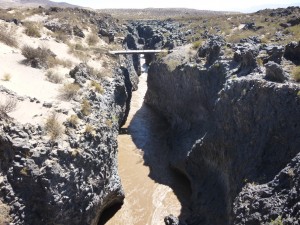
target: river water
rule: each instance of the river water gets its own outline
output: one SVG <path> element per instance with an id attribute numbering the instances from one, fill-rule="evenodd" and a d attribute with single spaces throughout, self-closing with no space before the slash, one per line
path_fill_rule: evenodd
<path id="1" fill-rule="evenodd" d="M 190 191 L 187 181 L 176 174 L 168 168 L 168 159 L 169 149 L 167 143 L 167 137 L 168 127 L 165 121 L 156 114 L 153 110 L 143 103 L 144 98 L 147 88 L 147 79 L 146 66 L 142 66 L 145 71 L 139 78 L 139 86 L 137 91 L 133 92 L 130 111 L 127 121 L 122 129 L 128 129 L 128 133 L 119 135 L 118 140 L 119 149 L 118 162 L 119 166 L 118 168 L 125 194 L 124 204 L 105 225 L 164 225 L 163 218 L 170 214 L 183 217 L 186 213 Z"/>

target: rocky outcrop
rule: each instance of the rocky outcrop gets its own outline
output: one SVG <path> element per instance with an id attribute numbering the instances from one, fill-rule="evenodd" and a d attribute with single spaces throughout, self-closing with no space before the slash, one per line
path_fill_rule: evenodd
<path id="1" fill-rule="evenodd" d="M 234 224 L 240 224 L 244 225 L 249 224 L 273 224 L 280 224 L 295 225 L 299 224 L 300 212 L 300 204 L 299 206 L 300 198 L 299 190 L 300 182 L 300 153 L 278 174 L 274 179 L 265 184 L 248 183 L 239 194 L 234 203 Z"/>
<path id="2" fill-rule="evenodd" d="M 266 70 L 266 74 L 265 79 L 276 82 L 281 82 L 281 83 L 288 79 L 285 73 L 280 65 L 272 61 L 271 61 L 266 64 L 265 63 Z"/>
<path id="3" fill-rule="evenodd" d="M 188 60 L 177 62 L 175 69 L 170 67 L 176 57 L 172 57 L 175 52 L 161 60 L 151 64 L 148 73 L 148 90 L 144 101 L 169 120 L 171 130 L 170 139 L 172 150 L 169 154 L 170 164 L 173 168 L 187 176 L 191 184 L 192 192 L 191 215 L 185 222 L 191 225 L 208 224 L 228 225 L 233 223 L 238 215 L 243 219 L 246 214 L 239 214 L 239 209 L 234 213 L 233 204 L 244 186 L 249 182 L 266 183 L 272 180 L 292 159 L 299 152 L 300 146 L 299 120 L 300 116 L 300 99 L 297 94 L 300 89 L 299 85 L 292 83 L 288 73 L 284 84 L 271 82 L 264 79 L 266 75 L 263 69 L 258 68 L 255 57 L 259 54 L 260 47 L 247 44 L 239 44 L 233 47 L 235 54 L 234 60 L 221 56 L 211 65 L 199 65 Z M 279 71 L 270 66 L 267 73 Z M 291 221 L 295 222 L 297 217 L 292 217 Z M 244 204 L 242 199 L 238 204 Z"/>
<path id="4" fill-rule="evenodd" d="M 0 197 L 2 201 L 9 206 L 13 224 L 92 224 L 97 225 L 102 211 L 112 205 L 123 201 L 124 196 L 117 170 L 117 138 L 119 127 L 126 116 L 126 104 L 131 94 L 132 86 L 127 69 L 123 68 L 116 71 L 112 81 L 100 80 L 104 90 L 103 94 L 98 93 L 87 85 L 81 87 L 82 93 L 81 98 L 88 102 L 91 110 L 89 116 L 84 115 L 81 108 L 81 102 L 72 101 L 74 111 L 78 117 L 79 122 L 75 124 L 65 121 L 65 133 L 61 140 L 49 140 L 42 125 L 19 124 L 8 118 L 1 118 L 0 125 Z M 81 64 L 72 73 L 76 79 L 78 74 L 84 74 L 78 83 L 87 83 L 81 79 L 92 79 L 89 71 Z"/>

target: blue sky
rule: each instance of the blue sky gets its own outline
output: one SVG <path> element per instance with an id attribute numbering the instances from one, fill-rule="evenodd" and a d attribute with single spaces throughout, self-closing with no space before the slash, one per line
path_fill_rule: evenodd
<path id="1" fill-rule="evenodd" d="M 253 12 L 265 8 L 273 8 L 291 6 L 300 6 L 300 0 L 253 0 L 247 1 L 243 0 L 138 0 L 97 0 L 99 1 L 91 0 L 52 0 L 58 3 L 62 1 L 77 5 L 98 9 L 103 8 L 150 8 L 148 7 L 157 8 L 192 8 L 204 10 L 230 11 Z"/>

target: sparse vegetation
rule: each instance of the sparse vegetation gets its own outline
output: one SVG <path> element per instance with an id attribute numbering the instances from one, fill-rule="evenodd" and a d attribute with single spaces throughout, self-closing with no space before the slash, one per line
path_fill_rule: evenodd
<path id="1" fill-rule="evenodd" d="M 12 111 L 16 110 L 18 101 L 17 100 L 16 98 L 11 97 L 7 97 L 5 101 L 6 102 L 0 102 L 0 118 L 5 116 L 9 113 L 14 112 Z"/>
<path id="2" fill-rule="evenodd" d="M 69 49 L 69 53 L 74 55 L 76 57 L 82 61 L 86 61 L 88 57 L 87 53 L 88 49 L 85 48 L 82 44 L 78 43 L 74 44 L 68 43 Z"/>
<path id="3" fill-rule="evenodd" d="M 274 220 L 273 220 L 268 224 L 271 225 L 283 225 L 283 222 L 281 216 L 279 216 Z"/>
<path id="4" fill-rule="evenodd" d="M 84 116 L 88 116 L 91 112 L 91 106 L 88 100 L 86 99 L 84 99 L 81 104 L 81 111 Z"/>
<path id="5" fill-rule="evenodd" d="M 0 25 L 0 42 L 1 42 L 9 46 L 17 48 L 18 47 L 18 43 L 16 37 L 16 33 L 12 28 L 10 29 L 2 25 Z"/>
<path id="6" fill-rule="evenodd" d="M 45 130 L 49 136 L 51 141 L 55 141 L 62 137 L 64 131 L 64 127 L 63 126 L 60 122 L 58 118 L 58 114 L 57 113 L 53 113 L 46 119 L 45 126 Z"/>
<path id="7" fill-rule="evenodd" d="M 12 76 L 8 73 L 4 73 L 3 78 L 2 80 L 5 81 L 10 81 L 11 77 Z"/>
<path id="8" fill-rule="evenodd" d="M 294 79 L 296 82 L 300 82 L 300 66 L 296 66 L 292 71 L 292 75 Z"/>
<path id="9" fill-rule="evenodd" d="M 79 122 L 79 119 L 77 115 L 75 114 L 73 115 L 72 115 L 67 119 L 69 120 L 67 120 L 71 127 L 76 128 Z"/>
<path id="10" fill-rule="evenodd" d="M 51 70 L 48 70 L 46 73 L 47 80 L 53 83 L 62 83 L 63 79 L 63 77 L 57 73 Z"/>
<path id="11" fill-rule="evenodd" d="M 47 64 L 49 68 L 52 68 L 60 65 L 61 66 L 65 67 L 66 68 L 71 68 L 73 64 L 70 60 L 63 60 L 56 57 L 51 57 L 51 56 L 47 58 Z"/>
<path id="12" fill-rule="evenodd" d="M 85 131 L 83 131 L 87 134 L 94 136 L 95 134 L 95 129 L 92 125 L 88 124 L 87 124 L 85 128 Z"/>
<path id="13" fill-rule="evenodd" d="M 26 45 L 22 47 L 22 54 L 26 59 L 26 61 L 30 62 L 34 60 L 35 60 L 42 64 L 47 66 L 47 60 L 50 55 L 50 50 L 44 47 L 33 48 L 33 47 Z"/>
<path id="14" fill-rule="evenodd" d="M 89 46 L 93 46 L 97 44 L 99 42 L 99 38 L 96 34 L 92 33 L 93 34 L 89 34 L 87 37 L 87 39 L 86 39 Z"/>
<path id="15" fill-rule="evenodd" d="M 11 218 L 9 214 L 10 208 L 9 206 L 5 204 L 0 200 L 0 223 L 1 225 L 5 225 L 10 224 L 11 220 Z"/>
<path id="16" fill-rule="evenodd" d="M 60 98 L 64 100 L 70 100 L 74 98 L 77 94 L 80 89 L 80 86 L 77 84 L 71 83 L 67 83 L 69 84 L 64 84 L 64 86 L 63 87 L 59 89 L 60 94 Z"/>
<path id="17" fill-rule="evenodd" d="M 197 49 L 202 45 L 202 41 L 200 40 L 193 42 L 192 47 L 192 49 Z"/>
<path id="18" fill-rule="evenodd" d="M 25 30 L 25 34 L 31 37 L 37 37 L 37 38 L 41 37 L 41 33 L 40 32 L 41 28 L 42 28 L 40 24 L 33 22 L 26 22 L 25 24 L 24 22 Z"/>
<path id="19" fill-rule="evenodd" d="M 105 93 L 104 92 L 104 89 L 101 85 L 101 84 L 93 80 L 91 82 L 91 86 L 93 87 L 95 91 L 101 94 Z"/>

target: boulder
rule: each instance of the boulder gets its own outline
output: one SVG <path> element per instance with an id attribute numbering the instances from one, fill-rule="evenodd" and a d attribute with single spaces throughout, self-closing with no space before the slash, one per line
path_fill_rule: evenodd
<path id="1" fill-rule="evenodd" d="M 294 42 L 296 41 L 292 42 L 291 42 L 285 46 L 284 57 L 289 60 L 298 65 L 299 63 L 300 65 L 300 41 L 298 42 Z"/>
<path id="2" fill-rule="evenodd" d="M 166 216 L 164 219 L 165 225 L 179 225 L 179 221 L 178 218 L 171 214 L 171 215 Z"/>
<path id="3" fill-rule="evenodd" d="M 279 82 L 281 83 L 288 79 L 285 73 L 280 65 L 272 61 L 269 62 L 265 64 L 266 70 L 266 72 L 265 79 L 270 81 Z"/>

